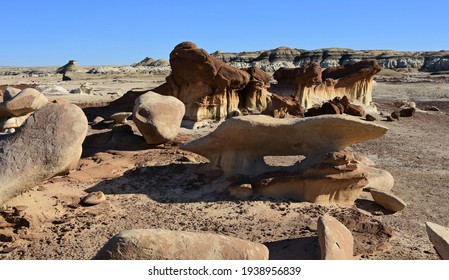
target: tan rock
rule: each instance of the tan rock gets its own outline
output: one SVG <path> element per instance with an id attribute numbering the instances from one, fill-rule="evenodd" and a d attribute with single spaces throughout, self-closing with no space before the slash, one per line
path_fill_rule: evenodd
<path id="1" fill-rule="evenodd" d="M 352 205 L 359 196 L 363 188 L 367 183 L 365 166 L 355 160 L 351 152 L 347 151 L 338 151 L 340 152 L 329 153 L 325 159 L 319 164 L 310 168 L 305 169 L 300 172 L 287 172 L 269 173 L 269 176 L 261 175 L 262 179 L 257 180 L 253 185 L 256 193 L 271 197 L 279 197 L 290 198 L 299 201 L 304 201 L 319 204 L 329 204 Z"/>
<path id="2" fill-rule="evenodd" d="M 35 186 L 40 182 L 56 175 L 64 173 L 77 166 L 82 150 L 82 145 L 87 133 L 87 119 L 83 112 L 78 106 L 69 103 L 65 104 L 49 104 L 35 112 L 22 126 L 20 130 L 9 136 L 0 139 L 0 205 L 15 196 Z"/>
<path id="3" fill-rule="evenodd" d="M 101 203 L 102 202 L 106 201 L 106 197 L 104 193 L 100 191 L 96 192 L 94 192 L 90 193 L 86 196 L 81 199 L 81 204 L 88 205 L 96 205 Z"/>
<path id="4" fill-rule="evenodd" d="M 208 233 L 202 233 L 175 231 L 160 229 L 135 229 L 122 232 L 111 239 L 103 246 L 93 259 L 136 260 L 268 260 L 268 248 L 264 245 L 248 241 L 233 237 Z"/>
<path id="5" fill-rule="evenodd" d="M 127 122 L 127 118 L 131 116 L 132 114 L 132 112 L 119 112 L 117 113 L 113 113 L 115 114 L 111 115 L 111 118 L 114 120 L 115 124 L 126 124 Z"/>
<path id="6" fill-rule="evenodd" d="M 185 111 L 184 104 L 176 98 L 171 96 L 163 96 L 154 92 L 150 91 L 142 95 L 141 95 L 135 100 L 135 104 L 133 112 L 133 118 L 134 122 L 148 144 L 158 144 L 166 142 L 175 138 L 178 134 Z"/>
<path id="7" fill-rule="evenodd" d="M 402 211 L 407 205 L 404 201 L 392 193 L 388 191 L 381 190 L 370 188 L 370 192 L 375 202 L 383 207 L 388 210 L 395 212 Z"/>
<path id="8" fill-rule="evenodd" d="M 365 187 L 366 189 L 371 188 L 383 191 L 389 191 L 393 188 L 394 184 L 394 179 L 392 175 L 387 171 L 380 169 L 379 169 L 372 167 L 365 167 L 368 183 Z"/>
<path id="9" fill-rule="evenodd" d="M 342 224 L 338 220 L 328 215 L 326 215 L 319 218 L 317 226 L 318 232 L 318 238 L 320 246 L 321 252 L 321 260 L 353 260 L 354 244 L 354 240 L 352 235 L 350 231 Z"/>
<path id="10" fill-rule="evenodd" d="M 256 175 L 269 171 L 269 167 L 265 163 L 263 157 L 268 155 L 272 156 L 301 155 L 307 156 L 303 166 L 311 166 L 320 162 L 326 153 L 342 150 L 347 146 L 382 136 L 388 129 L 374 123 L 368 123 L 355 117 L 343 115 L 326 115 L 315 117 L 297 119 L 276 119 L 268 116 L 258 115 L 252 115 L 232 118 L 225 121 L 213 132 L 203 137 L 182 145 L 181 148 L 194 152 L 208 158 L 210 162 L 208 166 L 211 170 L 222 169 L 227 177 L 235 174 Z"/>
<path id="11" fill-rule="evenodd" d="M 429 238 L 438 253 L 441 257 L 441 258 L 445 260 L 449 260 L 449 228 L 430 222 L 426 222 L 426 230 Z"/>
<path id="12" fill-rule="evenodd" d="M 254 194 L 251 184 L 240 184 L 242 185 L 232 186 L 229 189 L 229 191 L 230 195 L 235 197 L 239 199 L 246 199 L 250 197 Z"/>
<path id="13" fill-rule="evenodd" d="M 21 116 L 36 111 L 44 106 L 48 103 L 48 99 L 41 93 L 35 89 L 31 88 L 28 88 L 23 90 L 15 96 L 10 100 L 5 103 L 5 108 L 11 115 L 16 116 Z"/>
<path id="14" fill-rule="evenodd" d="M 0 122 L 0 130 L 3 130 L 13 128 L 17 128 L 21 126 L 31 114 L 31 113 L 18 117 L 12 117 L 2 122 Z"/>

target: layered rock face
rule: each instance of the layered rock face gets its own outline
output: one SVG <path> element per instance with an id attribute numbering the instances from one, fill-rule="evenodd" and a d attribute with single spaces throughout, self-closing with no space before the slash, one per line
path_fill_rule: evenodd
<path id="1" fill-rule="evenodd" d="M 449 51 L 427 52 L 415 52 L 384 50 L 355 50 L 343 48 L 329 48 L 313 50 L 307 50 L 283 47 L 280 47 L 272 50 L 236 53 L 216 52 L 211 54 L 237 68 L 244 68 L 252 66 L 256 66 L 267 72 L 274 72 L 282 67 L 292 68 L 297 67 L 303 67 L 310 63 L 318 63 L 320 67 L 325 68 L 340 66 L 351 64 L 364 60 L 376 60 L 382 68 L 398 70 L 414 70 L 430 72 L 445 71 L 449 71 Z"/>
<path id="2" fill-rule="evenodd" d="M 220 120 L 225 118 L 229 115 L 238 110 L 239 98 L 237 91 L 243 89 L 248 83 L 250 79 L 248 72 L 236 69 L 215 58 L 210 56 L 206 51 L 197 47 L 194 43 L 188 42 L 183 42 L 175 47 L 170 54 L 170 62 L 172 70 L 172 74 L 166 79 L 168 92 L 163 92 L 160 87 L 155 89 L 156 92 L 163 94 L 171 95 L 182 101 L 185 105 L 185 119 L 195 121 L 200 121 L 206 119 L 216 119 Z"/>
<path id="3" fill-rule="evenodd" d="M 344 66 L 330 67 L 323 71 L 319 64 L 315 62 L 310 63 L 303 67 L 291 69 L 280 68 L 272 75 L 279 83 L 270 89 L 279 94 L 289 94 L 293 93 L 299 97 L 300 103 L 305 109 L 310 108 L 325 101 L 334 99 L 336 97 L 341 97 L 346 96 L 359 105 L 370 106 L 372 99 L 373 76 L 382 69 L 377 62 L 373 60 L 366 60 L 353 64 L 348 64 Z"/>

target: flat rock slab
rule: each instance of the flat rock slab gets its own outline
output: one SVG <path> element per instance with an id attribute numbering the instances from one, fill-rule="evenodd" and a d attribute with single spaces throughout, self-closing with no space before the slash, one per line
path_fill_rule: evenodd
<path id="1" fill-rule="evenodd" d="M 268 249 L 265 245 L 248 241 L 233 237 L 209 233 L 203 233 L 176 231 L 161 229 L 135 229 L 122 232 L 109 240 L 93 259 L 136 260 L 268 260 Z"/>
<path id="2" fill-rule="evenodd" d="M 383 207 L 388 210 L 395 212 L 402 211 L 407 205 L 404 201 L 389 191 L 375 189 L 371 188 L 372 189 L 369 189 L 372 196 L 375 202 Z"/>
<path id="3" fill-rule="evenodd" d="M 315 117 L 288 119 L 277 119 L 263 115 L 248 115 L 229 119 L 224 122 L 213 132 L 203 137 L 182 145 L 181 148 L 202 155 L 210 160 L 209 169 L 222 169 L 227 177 L 235 174 L 254 175 L 268 171 L 263 156 L 270 156 L 304 155 L 311 164 L 315 164 L 322 159 L 320 155 L 341 150 L 350 145 L 376 138 L 385 134 L 388 129 L 380 125 L 367 122 L 355 117 L 343 115 L 324 115 Z"/>
<path id="4" fill-rule="evenodd" d="M 449 228 L 430 222 L 426 222 L 426 230 L 429 238 L 439 255 L 445 260 L 449 260 Z"/>

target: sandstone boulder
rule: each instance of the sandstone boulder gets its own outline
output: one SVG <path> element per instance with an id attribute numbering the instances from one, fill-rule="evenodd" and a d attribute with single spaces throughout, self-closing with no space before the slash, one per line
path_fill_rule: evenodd
<path id="1" fill-rule="evenodd" d="M 65 103 L 63 104 L 49 104 L 32 114 L 21 127 L 14 134 L 0 139 L 0 205 L 15 196 L 33 187 L 40 182 L 59 174 L 64 173 L 77 166 L 82 150 L 82 144 L 87 132 L 87 119 L 82 110 L 76 105 Z"/>
<path id="2" fill-rule="evenodd" d="M 263 156 L 303 155 L 307 158 L 303 162 L 303 167 L 310 167 L 320 162 L 324 157 L 326 153 L 342 150 L 347 146 L 379 137 L 386 133 L 387 128 L 373 123 L 369 123 L 351 116 L 341 115 L 325 115 L 316 117 L 288 119 L 277 119 L 262 115 L 252 115 L 232 118 L 227 120 L 218 126 L 216 130 L 203 137 L 182 145 L 181 148 L 197 153 L 209 159 L 210 163 L 205 168 L 212 170 L 221 169 L 227 177 L 235 174 L 252 175 L 258 175 L 271 170 L 264 162 Z"/>
<path id="3" fill-rule="evenodd" d="M 354 260 L 354 240 L 352 235 L 350 231 L 341 223 L 336 219 L 328 215 L 324 215 L 326 216 L 321 216 L 318 220 L 317 229 L 318 227 L 318 240 L 320 245 L 321 253 L 321 260 Z"/>
<path id="4" fill-rule="evenodd" d="M 161 229 L 135 229 L 122 232 L 111 239 L 100 250 L 94 258 L 106 260 L 110 259 L 119 260 L 267 260 L 269 251 L 266 246 L 256 243 L 232 237 L 208 233 L 197 233 L 191 232 L 173 231 Z"/>
<path id="5" fill-rule="evenodd" d="M 429 238 L 438 253 L 441 257 L 441 258 L 445 260 L 449 260 L 449 228 L 433 223 L 427 221 L 426 226 L 426 230 Z"/>
<path id="6" fill-rule="evenodd" d="M 48 99 L 41 93 L 35 89 L 31 88 L 28 88 L 21 91 L 15 96 L 12 99 L 1 104 L 0 105 L 6 111 L 7 111 L 10 116 L 21 116 L 35 111 L 46 105 L 48 103 Z"/>
<path id="7" fill-rule="evenodd" d="M 114 121 L 115 124 L 126 124 L 127 122 L 127 118 L 131 116 L 132 114 L 132 112 L 117 112 L 119 113 L 114 113 L 111 117 Z"/>
<path id="8" fill-rule="evenodd" d="M 388 210 L 395 212 L 402 211 L 407 205 L 404 201 L 389 191 L 380 190 L 376 189 L 370 189 L 370 192 L 375 202 L 383 207 Z"/>
<path id="9" fill-rule="evenodd" d="M 185 111 L 184 104 L 176 98 L 171 96 L 164 96 L 151 91 L 139 96 L 135 101 L 135 105 L 133 111 L 133 118 L 134 122 L 148 144 L 158 144 L 166 142 L 175 138 L 178 134 Z"/>

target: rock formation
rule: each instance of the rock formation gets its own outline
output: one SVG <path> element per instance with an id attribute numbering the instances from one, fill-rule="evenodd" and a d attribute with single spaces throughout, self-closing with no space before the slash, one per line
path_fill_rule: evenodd
<path id="1" fill-rule="evenodd" d="M 209 159 L 208 170 L 221 169 L 227 177 L 236 174 L 257 175 L 270 170 L 264 161 L 263 156 L 305 155 L 307 159 L 303 161 L 304 166 L 311 166 L 318 163 L 324 158 L 326 153 L 339 151 L 350 145 L 378 137 L 386 133 L 387 128 L 352 117 L 343 115 L 325 115 L 311 118 L 295 119 L 277 119 L 262 115 L 251 115 L 229 119 L 223 123 L 213 132 L 203 137 L 183 145 L 182 148 L 199 154 Z"/>
<path id="2" fill-rule="evenodd" d="M 160 229 L 135 229 L 122 232 L 111 239 L 100 250 L 93 259 L 112 260 L 268 260 L 268 248 L 264 245 L 232 237 L 208 233 L 202 233 L 175 231 Z"/>
<path id="3" fill-rule="evenodd" d="M 383 207 L 388 210 L 395 212 L 402 211 L 407 205 L 404 201 L 389 191 L 376 189 L 374 188 L 369 188 L 370 192 L 375 202 Z"/>
<path id="4" fill-rule="evenodd" d="M 252 183 L 254 192 L 270 197 L 281 197 L 293 199 L 297 201 L 304 201 L 319 204 L 345 204 L 352 205 L 359 196 L 363 189 L 368 183 L 366 174 L 370 171 L 365 165 L 355 160 L 353 154 L 348 151 L 340 151 L 327 154 L 325 159 L 318 164 L 298 172 L 279 172 L 264 174 L 260 175 L 258 179 Z"/>
<path id="5" fill-rule="evenodd" d="M 139 96 L 135 101 L 135 105 L 133 111 L 133 120 L 137 127 L 144 137 L 146 142 L 149 144 L 160 144 L 166 142 L 175 138 L 179 131 L 185 111 L 184 104 L 179 100 L 171 96 L 163 96 L 151 91 Z"/>
<path id="6" fill-rule="evenodd" d="M 373 83 L 373 76 L 381 70 L 379 64 L 373 60 L 365 60 L 352 64 L 328 68 L 323 71 L 318 63 L 314 62 L 310 63 L 303 67 L 291 69 L 280 68 L 272 75 L 279 83 L 271 89 L 278 94 L 286 93 L 289 94 L 294 93 L 299 97 L 301 105 L 307 109 L 324 101 L 331 100 L 337 97 L 347 96 L 351 100 L 359 105 L 370 106 L 372 101 L 371 95 Z"/>
<path id="7" fill-rule="evenodd" d="M 32 114 L 20 128 L 14 134 L 0 138 L 0 205 L 15 196 L 33 187 L 38 183 L 59 174 L 65 173 L 77 165 L 81 155 L 83 142 L 87 132 L 87 119 L 83 112 L 78 106 L 66 103 L 61 104 L 49 104 Z"/>
<path id="8" fill-rule="evenodd" d="M 328 215 L 326 215 L 319 218 L 317 226 L 318 230 L 318 238 L 320 246 L 321 252 L 321 260 L 353 260 L 354 244 L 354 239 L 350 231 L 341 223 L 336 219 Z"/>
<path id="9" fill-rule="evenodd" d="M 197 47 L 194 43 L 188 42 L 184 42 L 177 45 L 170 54 L 170 63 L 172 70 L 172 74 L 166 78 L 167 86 L 161 88 L 169 91 L 163 93 L 160 87 L 153 90 L 162 94 L 171 95 L 182 101 L 185 105 L 185 119 L 195 121 L 200 121 L 206 119 L 213 119 L 222 120 L 238 111 L 239 100 L 238 91 L 244 88 L 248 83 L 250 79 L 248 72 L 234 68 L 211 56 L 204 50 Z"/>

